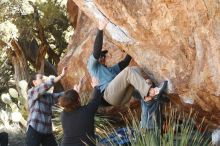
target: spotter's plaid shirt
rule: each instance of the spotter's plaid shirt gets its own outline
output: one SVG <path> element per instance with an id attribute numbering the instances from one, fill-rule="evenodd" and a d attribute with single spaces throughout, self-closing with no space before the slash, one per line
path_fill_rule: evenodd
<path id="1" fill-rule="evenodd" d="M 28 90 L 28 102 L 29 112 L 28 123 L 27 127 L 31 126 L 37 131 L 41 133 L 47 134 L 52 133 L 52 106 L 58 102 L 58 98 L 64 94 L 64 92 L 56 93 L 47 93 L 47 89 L 48 90 L 52 87 L 54 83 L 54 79 L 50 79 L 50 80 L 38 86 L 32 88 Z"/>

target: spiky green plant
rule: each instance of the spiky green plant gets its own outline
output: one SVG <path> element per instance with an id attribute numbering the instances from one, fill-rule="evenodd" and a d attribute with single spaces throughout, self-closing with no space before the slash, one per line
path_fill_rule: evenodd
<path id="1" fill-rule="evenodd" d="M 160 127 L 154 127 L 156 128 L 150 130 L 142 129 L 140 128 L 139 119 L 134 113 L 130 112 L 129 115 L 133 119 L 130 121 L 125 118 L 124 117 L 127 129 L 133 129 L 133 133 L 128 133 L 129 141 L 130 139 L 130 144 L 133 146 L 190 146 L 206 146 L 211 145 L 210 142 L 210 135 L 208 135 L 206 130 L 202 132 L 201 133 L 200 128 L 195 128 L 195 124 L 194 120 L 196 119 L 197 115 L 191 111 L 189 114 L 183 113 L 177 113 L 177 110 L 173 109 L 171 111 L 167 116 L 166 114 L 164 125 L 165 125 L 163 130 L 162 131 Z M 108 128 L 105 128 L 105 135 L 100 135 L 100 137 L 105 138 L 109 138 L 110 142 L 109 142 L 112 146 L 117 145 L 108 137 L 110 133 L 115 133 L 115 135 L 120 141 L 120 137 L 117 137 L 116 130 L 117 129 L 111 128 L 113 129 L 109 129 L 109 125 Z M 204 125 L 204 121 L 202 121 L 199 127 L 201 127 Z"/>

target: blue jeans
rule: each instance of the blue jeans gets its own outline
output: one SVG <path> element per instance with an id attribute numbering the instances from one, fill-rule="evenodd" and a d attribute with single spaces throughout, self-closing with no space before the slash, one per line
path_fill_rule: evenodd
<path id="1" fill-rule="evenodd" d="M 160 109 L 161 101 L 160 103 L 159 99 L 154 99 L 148 102 L 145 102 L 141 96 L 138 91 L 135 90 L 135 92 L 133 94 L 134 97 L 140 100 L 141 104 L 141 111 L 142 109 L 141 115 L 141 119 L 140 126 L 141 128 L 152 129 L 156 127 L 159 127 L 160 129 L 161 123 L 161 114 Z"/>
<path id="2" fill-rule="evenodd" d="M 0 135 L 0 145 L 3 146 L 8 146 L 8 133 L 5 132 L 1 132 Z"/>
<path id="3" fill-rule="evenodd" d="M 42 145 L 43 146 L 57 146 L 57 143 L 53 134 L 52 133 L 50 134 L 43 134 L 38 132 L 30 126 L 29 127 L 27 133 L 26 142 L 27 146 L 40 146 L 41 143 Z"/>
<path id="4" fill-rule="evenodd" d="M 160 109 L 160 105 L 159 101 L 155 100 L 157 101 L 151 101 L 151 103 L 149 103 L 145 102 L 142 98 L 141 100 L 141 107 L 142 111 L 141 116 L 141 120 L 140 125 L 141 123 L 141 128 L 152 129 L 156 127 L 158 127 L 158 129 L 161 125 L 161 120 Z"/>

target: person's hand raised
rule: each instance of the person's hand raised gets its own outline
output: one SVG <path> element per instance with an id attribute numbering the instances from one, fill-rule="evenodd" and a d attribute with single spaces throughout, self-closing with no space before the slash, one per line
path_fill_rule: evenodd
<path id="1" fill-rule="evenodd" d="M 107 25 L 109 21 L 105 18 L 100 20 L 99 19 L 98 28 L 100 30 L 106 29 L 105 28 Z"/>
<path id="2" fill-rule="evenodd" d="M 54 82 L 56 83 L 62 79 L 65 75 L 67 71 L 67 67 L 64 67 L 62 70 L 61 74 L 59 76 L 55 77 Z"/>
<path id="3" fill-rule="evenodd" d="M 64 76 L 65 75 L 67 71 L 67 67 L 64 67 L 62 70 L 61 76 Z"/>

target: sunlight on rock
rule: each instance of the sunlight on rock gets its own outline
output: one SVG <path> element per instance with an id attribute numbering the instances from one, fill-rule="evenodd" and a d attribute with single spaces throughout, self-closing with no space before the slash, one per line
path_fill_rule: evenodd
<path id="1" fill-rule="evenodd" d="M 195 91 L 191 90 L 192 91 L 189 91 L 185 93 L 179 95 L 182 102 L 188 104 L 192 104 L 190 105 L 194 104 L 196 98 L 198 98 L 198 97 Z"/>
<path id="2" fill-rule="evenodd" d="M 189 98 L 182 98 L 182 101 L 187 104 L 193 104 L 194 102 L 194 100 Z"/>
<path id="3" fill-rule="evenodd" d="M 174 90 L 172 82 L 170 79 L 165 79 L 168 81 L 168 85 L 167 89 L 168 87 L 167 92 L 170 93 L 174 93 Z"/>

